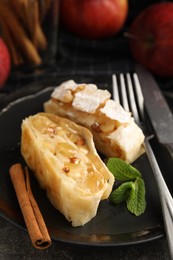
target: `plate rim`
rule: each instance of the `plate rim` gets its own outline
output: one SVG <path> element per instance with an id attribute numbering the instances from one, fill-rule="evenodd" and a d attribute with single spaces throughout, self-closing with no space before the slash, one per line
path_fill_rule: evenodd
<path id="1" fill-rule="evenodd" d="M 144 243 L 152 241 L 159 239 L 164 236 L 164 232 L 163 232 L 162 228 L 158 228 L 161 232 L 155 236 L 153 237 L 149 236 L 139 240 L 125 242 L 111 243 L 92 243 L 82 242 L 76 241 L 78 242 L 72 241 L 67 241 L 63 239 L 54 239 L 53 237 L 53 240 L 62 242 L 67 243 L 69 243 L 73 245 L 77 245 L 94 246 L 101 246 L 99 247 L 107 246 L 111 246 L 109 247 L 116 246 L 125 246 L 129 245 L 138 244 Z M 23 96 L 24 97 L 17 98 L 6 105 L 0 112 L 0 117 L 5 113 L 9 111 L 12 107 L 20 103 L 30 99 L 36 98 L 48 92 L 53 90 L 56 86 L 50 86 L 40 90 L 35 93 Z M 27 231 L 26 227 L 24 227 L 20 224 L 10 218 L 3 213 L 0 208 L 0 217 L 4 218 L 6 220 L 17 227 L 18 227 L 23 230 Z"/>

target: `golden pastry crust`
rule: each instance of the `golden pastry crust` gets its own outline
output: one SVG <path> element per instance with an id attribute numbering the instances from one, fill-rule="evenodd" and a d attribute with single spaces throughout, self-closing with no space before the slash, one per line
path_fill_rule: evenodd
<path id="1" fill-rule="evenodd" d="M 60 116 L 68 118 L 73 121 L 88 128 L 92 132 L 97 150 L 108 157 L 118 157 L 129 163 L 131 163 L 137 159 L 144 151 L 143 146 L 144 136 L 142 131 L 135 123 L 130 113 L 124 110 L 120 105 L 110 98 L 110 93 L 106 90 L 98 89 L 96 85 L 92 84 L 77 84 L 72 80 L 63 83 L 52 92 L 51 97 L 48 101 L 44 103 L 44 108 L 45 112 L 56 114 Z"/>
<path id="2" fill-rule="evenodd" d="M 82 127 L 67 119 L 59 117 L 55 115 L 46 113 L 39 113 L 23 120 L 22 125 L 21 150 L 23 156 L 28 166 L 32 169 L 42 188 L 46 189 L 47 195 L 54 206 L 56 208 L 65 216 L 67 220 L 71 222 L 73 226 L 79 226 L 83 225 L 92 219 L 96 214 L 100 200 L 108 198 L 112 189 L 114 182 L 114 178 L 98 155 L 93 142 L 93 138 L 91 132 L 84 127 Z"/>

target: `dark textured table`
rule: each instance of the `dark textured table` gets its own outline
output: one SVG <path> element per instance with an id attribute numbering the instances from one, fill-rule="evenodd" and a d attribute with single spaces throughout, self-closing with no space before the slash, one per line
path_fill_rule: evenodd
<path id="1" fill-rule="evenodd" d="M 13 225 L 2 218 L 0 218 L 0 260 L 23 259 L 48 260 L 56 259 L 63 260 L 73 260 L 81 259 L 85 260 L 90 259 L 94 260 L 101 259 L 112 260 L 116 259 L 127 260 L 168 260 L 169 258 L 166 239 L 164 237 L 154 241 L 138 245 L 129 246 L 104 248 L 100 247 L 75 246 L 71 246 L 68 244 L 61 243 L 53 241 L 53 243 L 51 247 L 45 250 L 41 250 L 35 249 L 31 244 L 29 236 L 28 238 L 28 233 Z"/>
<path id="2" fill-rule="evenodd" d="M 0 93 L 0 109 L 8 103 L 17 98 L 25 95 L 25 91 L 28 95 L 27 85 L 34 82 L 37 83 L 40 79 L 49 77 L 56 80 L 60 77 L 69 78 L 73 78 L 77 75 L 89 80 L 96 79 L 97 77 L 97 81 L 106 75 L 111 78 L 112 73 L 118 73 L 124 71 L 128 71 L 133 69 L 133 64 L 128 47 L 127 40 L 123 38 L 121 34 L 111 39 L 106 39 L 98 42 L 80 39 L 60 30 L 59 37 L 57 60 L 56 66 L 50 67 L 44 71 L 38 72 L 35 74 L 20 74 L 13 72 L 4 89 Z M 0 260 L 23 259 L 33 259 L 40 260 L 57 259 L 62 260 L 71 259 L 94 259 L 104 259 L 139 260 L 165 260 L 169 259 L 167 244 L 165 236 L 153 241 L 148 242 L 135 245 L 114 247 L 106 247 L 80 246 L 54 241 L 50 248 L 42 251 L 33 248 L 27 232 L 14 225 L 1 217 L 0 218 Z M 173 100 L 173 78 L 165 79 L 164 80 L 156 79 L 159 85 L 167 99 L 168 103 L 172 108 Z M 31 92 L 35 92 L 33 88 Z"/>

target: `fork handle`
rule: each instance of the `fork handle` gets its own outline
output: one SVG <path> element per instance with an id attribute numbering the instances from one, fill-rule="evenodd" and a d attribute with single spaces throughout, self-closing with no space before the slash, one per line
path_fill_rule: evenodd
<path id="1" fill-rule="evenodd" d="M 154 174 L 156 182 L 160 197 L 161 204 L 164 223 L 167 239 L 170 257 L 172 260 L 173 258 L 173 238 L 172 240 L 173 232 L 173 199 L 171 195 L 163 177 L 156 159 L 148 138 L 146 138 L 144 142 L 144 146 Z"/>
<path id="2" fill-rule="evenodd" d="M 172 159 L 173 159 L 173 143 L 167 143 L 169 144 L 164 144 L 167 149 L 168 150 L 170 154 Z"/>
<path id="3" fill-rule="evenodd" d="M 171 202 L 167 200 L 167 198 L 163 196 L 162 200 L 161 198 L 162 211 L 163 213 L 164 223 L 166 234 L 167 240 L 169 251 L 170 259 L 173 259 L 173 244 L 172 240 L 173 232 L 172 234 L 173 230 L 172 226 L 173 220 L 173 216 L 172 214 L 173 206 Z"/>

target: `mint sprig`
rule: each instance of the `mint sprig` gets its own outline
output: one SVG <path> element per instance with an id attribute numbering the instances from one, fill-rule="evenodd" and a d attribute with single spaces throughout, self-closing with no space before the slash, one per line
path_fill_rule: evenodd
<path id="1" fill-rule="evenodd" d="M 122 183 L 118 188 L 113 191 L 109 197 L 109 200 L 114 203 L 117 204 L 121 203 L 122 202 L 127 200 L 130 194 L 133 184 L 133 182 L 124 182 L 126 183 Z"/>
<path id="2" fill-rule="evenodd" d="M 141 177 L 141 173 L 135 168 L 131 165 L 126 163 L 122 160 L 117 158 L 109 158 L 108 163 L 107 161 L 107 166 L 109 170 L 110 170 L 117 180 L 122 181 L 128 181 L 136 179 L 137 177 Z"/>
<path id="3" fill-rule="evenodd" d="M 145 193 L 145 186 L 144 182 L 142 178 L 137 177 L 135 181 L 133 183 L 133 187 L 130 192 L 129 196 L 126 201 L 127 203 L 127 207 L 129 211 L 137 216 L 142 215 L 140 214 L 144 213 L 146 206 Z"/>
<path id="4" fill-rule="evenodd" d="M 110 201 L 116 204 L 118 204 L 124 201 L 126 201 L 127 208 L 129 211 L 137 216 L 141 215 L 145 211 L 146 207 L 146 202 L 145 195 L 146 193 L 145 188 L 145 184 L 142 178 L 141 174 L 136 168 L 120 159 L 116 158 L 110 158 L 107 163 L 107 167 L 112 173 L 115 177 L 115 179 L 116 179 L 122 182 L 117 189 L 114 190 L 111 194 L 109 198 Z"/>

